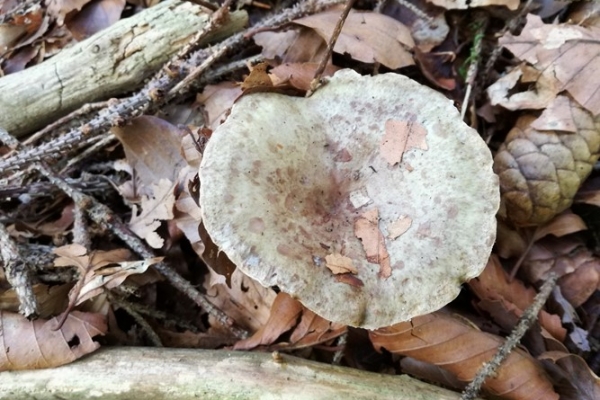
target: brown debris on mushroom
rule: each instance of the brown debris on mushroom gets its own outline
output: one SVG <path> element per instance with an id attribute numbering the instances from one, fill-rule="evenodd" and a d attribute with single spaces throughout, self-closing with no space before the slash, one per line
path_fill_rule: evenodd
<path id="1" fill-rule="evenodd" d="M 385 238 L 379 228 L 379 210 L 376 208 L 365 212 L 356 219 L 354 227 L 355 235 L 360 239 L 365 252 L 367 261 L 371 263 L 378 264 L 380 267 L 378 274 L 381 278 L 388 278 L 391 274 L 390 257 L 385 244 Z"/>
<path id="2" fill-rule="evenodd" d="M 499 204 L 498 181 L 492 170 L 492 158 L 488 148 L 475 131 L 464 124 L 452 103 L 440 94 L 401 75 L 391 74 L 363 77 L 350 70 L 341 70 L 310 98 L 289 97 L 272 93 L 262 93 L 245 96 L 234 106 L 226 122 L 215 131 L 206 148 L 200 170 L 202 211 L 206 229 L 214 241 L 243 272 L 267 286 L 275 285 L 298 299 L 309 309 L 331 321 L 372 329 L 389 325 L 437 310 L 457 296 L 461 283 L 478 275 L 485 266 L 495 238 L 495 215 Z M 396 135 L 399 129 L 407 132 L 402 149 L 388 150 L 385 135 Z M 329 267 L 336 264 L 352 266 L 353 271 L 337 273 Z"/>

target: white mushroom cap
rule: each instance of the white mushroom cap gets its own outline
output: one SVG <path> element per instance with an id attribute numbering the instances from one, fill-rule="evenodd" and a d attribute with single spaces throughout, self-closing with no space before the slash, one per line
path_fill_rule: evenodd
<path id="1" fill-rule="evenodd" d="M 492 157 L 488 148 L 476 132 L 463 123 L 453 103 L 440 94 L 401 75 L 391 73 L 364 78 L 351 70 L 342 70 L 310 98 L 290 97 L 272 93 L 260 93 L 243 97 L 235 104 L 226 122 L 215 131 L 206 148 L 200 169 L 200 197 L 205 227 L 214 241 L 243 272 L 266 286 L 276 286 L 299 299 L 309 309 L 331 321 L 372 329 L 390 325 L 439 309 L 457 296 L 462 283 L 480 274 L 485 266 L 495 239 L 496 225 L 495 215 L 499 205 L 498 181 L 492 170 Z"/>

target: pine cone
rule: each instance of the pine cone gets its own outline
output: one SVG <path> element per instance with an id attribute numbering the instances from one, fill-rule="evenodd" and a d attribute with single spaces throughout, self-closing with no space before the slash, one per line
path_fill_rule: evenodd
<path id="1" fill-rule="evenodd" d="M 494 171 L 499 175 L 502 203 L 498 214 L 517 226 L 536 226 L 547 222 L 570 206 L 579 187 L 592 171 L 593 166 L 600 156 L 600 117 L 595 118 L 586 110 L 572 102 L 570 109 L 572 118 L 577 128 L 576 134 L 558 131 L 540 131 L 529 126 L 537 118 L 532 115 L 521 116 L 494 158 Z"/>

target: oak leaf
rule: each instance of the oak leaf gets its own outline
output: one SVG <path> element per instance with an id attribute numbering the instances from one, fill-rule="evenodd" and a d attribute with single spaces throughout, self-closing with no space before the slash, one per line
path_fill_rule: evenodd
<path id="1" fill-rule="evenodd" d="M 94 336 L 106 334 L 107 328 L 104 315 L 74 311 L 67 316 L 63 325 L 57 330 L 59 323 L 58 318 L 30 321 L 18 314 L 0 311 L 0 371 L 48 368 L 64 365 L 96 350 L 100 347 L 99 343 L 93 340 Z"/>

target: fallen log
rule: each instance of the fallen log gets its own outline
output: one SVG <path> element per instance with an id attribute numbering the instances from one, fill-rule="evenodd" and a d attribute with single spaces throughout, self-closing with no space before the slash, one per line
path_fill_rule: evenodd
<path id="1" fill-rule="evenodd" d="M 180 400 L 203 399 L 315 399 L 340 399 L 459 400 L 460 394 L 419 381 L 406 375 L 384 375 L 311 361 L 283 354 L 274 355 L 260 352 L 233 352 L 217 350 L 176 349 L 131 347 L 105 348 L 89 356 L 67 365 L 52 369 L 6 372 L 0 372 L 0 399 L 20 400 L 34 398 L 38 400 L 52 399 L 79 400 L 159 399 Z"/>
<path id="2" fill-rule="evenodd" d="M 210 17 L 210 11 L 188 1 L 168 0 L 119 22 L 47 60 L 40 64 L 16 73 L 0 78 L 0 127 L 18 138 L 34 131 L 61 117 L 87 103 L 107 99 L 139 88 L 145 79 L 152 75 L 194 35 L 206 25 Z M 247 24 L 247 15 L 243 10 L 230 13 L 230 18 L 206 39 L 205 43 L 221 40 L 241 30 Z"/>

